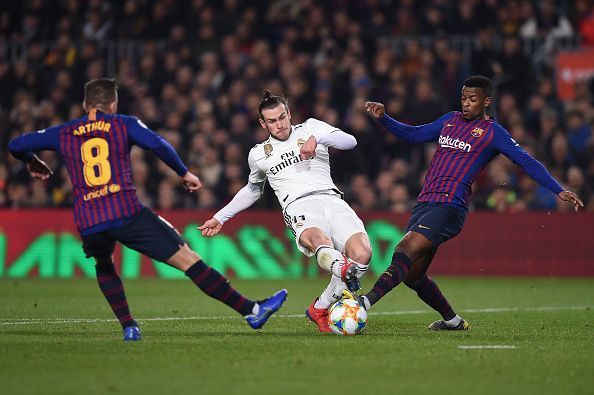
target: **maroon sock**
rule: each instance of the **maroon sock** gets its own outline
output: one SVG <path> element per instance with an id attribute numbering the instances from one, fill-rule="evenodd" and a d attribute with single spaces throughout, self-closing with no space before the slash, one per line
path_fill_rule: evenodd
<path id="1" fill-rule="evenodd" d="M 131 314 L 128 305 L 122 281 L 118 275 L 113 264 L 102 264 L 95 266 L 96 270 L 97 279 L 99 287 L 117 318 L 121 324 L 123 328 L 131 326 L 138 326 Z"/>
<path id="2" fill-rule="evenodd" d="M 200 260 L 186 270 L 185 274 L 204 292 L 211 297 L 224 303 L 238 312 L 242 315 L 248 315 L 252 313 L 255 302 L 246 298 L 233 288 L 227 279 L 217 271 Z"/>
<path id="3" fill-rule="evenodd" d="M 438 286 L 430 276 L 425 275 L 410 288 L 416 291 L 418 296 L 422 300 L 433 309 L 441 314 L 444 320 L 450 320 L 456 316 L 456 314 L 447 300 L 440 290 Z"/>
<path id="4" fill-rule="evenodd" d="M 412 265 L 411 259 L 405 254 L 401 252 L 395 252 L 392 258 L 392 262 L 388 268 L 382 274 L 376 282 L 372 290 L 365 295 L 372 306 L 374 304 L 378 301 L 387 293 L 394 288 L 401 282 L 404 280 L 408 271 Z"/>

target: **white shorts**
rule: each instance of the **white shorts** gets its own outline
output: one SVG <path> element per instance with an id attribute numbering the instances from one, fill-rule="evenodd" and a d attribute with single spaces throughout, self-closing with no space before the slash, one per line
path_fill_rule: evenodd
<path id="1" fill-rule="evenodd" d="M 300 244 L 299 241 L 301 234 L 304 230 L 315 227 L 320 228 L 325 234 L 331 238 L 335 248 L 345 254 L 345 245 L 349 238 L 355 234 L 360 233 L 367 234 L 363 223 L 351 207 L 343 200 L 339 196 L 333 195 L 317 194 L 300 198 L 288 205 L 284 212 L 285 225 L 293 232 L 298 249 L 304 254 L 309 257 L 313 256 L 314 252 L 309 250 Z"/>

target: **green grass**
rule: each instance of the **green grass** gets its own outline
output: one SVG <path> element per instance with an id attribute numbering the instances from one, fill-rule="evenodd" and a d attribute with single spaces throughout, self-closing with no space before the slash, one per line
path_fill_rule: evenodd
<path id="1" fill-rule="evenodd" d="M 248 295 L 261 298 L 282 287 L 289 288 L 289 298 L 279 317 L 273 318 L 262 331 L 254 332 L 227 307 L 204 296 L 188 281 L 138 280 L 125 283 L 135 317 L 140 320 L 144 337 L 142 342 L 128 343 L 121 342 L 121 331 L 99 291 L 92 280 L 0 280 L 0 386 L 2 394 L 37 393 L 76 394 L 104 393 L 285 394 L 327 393 L 427 394 L 431 393 L 512 394 L 593 394 L 594 388 L 594 279 L 463 279 L 441 278 L 439 283 L 458 312 L 471 323 L 469 332 L 434 333 L 425 328 L 437 317 L 407 288 L 400 286 L 373 308 L 372 313 L 398 313 L 382 315 L 370 315 L 367 329 L 362 335 L 351 337 L 318 334 L 305 319 L 285 315 L 299 315 L 326 284 L 321 280 L 285 281 L 233 281 L 234 285 Z M 510 345 L 514 349 L 459 349 L 461 345 Z M 66 319 L 100 319 L 95 322 L 73 322 Z M 184 317 L 214 317 L 218 318 L 181 320 Z M 483 312 L 485 308 L 501 308 L 505 311 Z M 172 320 L 142 320 L 169 316 Z M 22 324 L 29 318 L 35 323 Z"/>

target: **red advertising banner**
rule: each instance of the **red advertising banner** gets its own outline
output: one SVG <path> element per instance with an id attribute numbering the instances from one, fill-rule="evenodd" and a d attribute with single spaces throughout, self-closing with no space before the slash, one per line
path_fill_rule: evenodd
<path id="1" fill-rule="evenodd" d="M 441 246 L 429 272 L 439 275 L 502 276 L 594 276 L 594 213 L 556 213 L 536 212 L 507 215 L 481 212 L 469 214 L 464 229 L 460 235 Z M 241 214 L 226 224 L 222 233 L 213 238 L 203 238 L 195 227 L 210 217 L 212 213 L 202 211 L 177 211 L 160 213 L 176 227 L 192 247 L 210 264 L 229 275 L 244 278 L 296 278 L 319 275 L 319 270 L 314 260 L 305 257 L 297 251 L 291 233 L 285 228 L 280 212 L 262 211 L 249 211 Z M 74 276 L 94 277 L 93 261 L 85 258 L 69 210 L 0 210 L 0 278 L 18 278 L 32 276 L 47 278 L 68 278 Z M 389 265 L 394 246 L 400 239 L 409 216 L 377 212 L 362 214 L 372 244 L 373 254 L 371 269 L 375 276 Z M 117 248 L 115 257 L 124 278 L 155 276 L 166 278 L 181 278 L 183 274 L 160 263 L 155 263 L 126 248 Z"/>
<path id="2" fill-rule="evenodd" d="M 594 50 L 579 50 L 581 51 L 560 52 L 557 57 L 556 79 L 559 98 L 562 100 L 572 100 L 575 96 L 574 87 L 576 83 L 584 83 L 594 77 Z"/>

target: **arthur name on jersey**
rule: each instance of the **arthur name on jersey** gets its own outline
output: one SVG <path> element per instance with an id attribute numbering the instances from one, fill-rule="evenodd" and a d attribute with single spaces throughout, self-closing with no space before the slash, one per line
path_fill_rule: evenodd
<path id="1" fill-rule="evenodd" d="M 90 122 L 73 130 L 72 134 L 76 136 L 84 135 L 84 134 L 99 130 L 105 132 L 109 132 L 111 128 L 111 124 L 102 120 L 98 121 Z"/>

